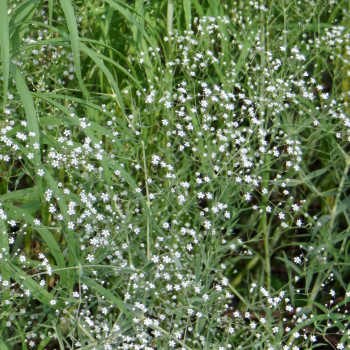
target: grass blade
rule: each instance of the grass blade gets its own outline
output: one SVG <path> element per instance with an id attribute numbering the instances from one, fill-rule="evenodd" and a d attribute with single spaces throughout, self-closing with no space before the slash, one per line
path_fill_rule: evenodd
<path id="1" fill-rule="evenodd" d="M 42 303 L 48 306 L 52 307 L 50 301 L 54 299 L 48 291 L 42 287 L 35 281 L 23 271 L 18 267 L 12 263 L 8 262 L 5 266 L 11 274 L 11 276 L 19 285 L 23 285 L 25 289 L 29 289 L 33 297 L 40 301 Z M 58 300 L 54 308 L 60 308 L 64 307 Z"/>
<path id="2" fill-rule="evenodd" d="M 41 161 L 40 152 L 40 134 L 39 129 L 36 112 L 33 99 L 31 93 L 26 84 L 25 80 L 17 66 L 12 63 L 10 65 L 10 70 L 11 74 L 15 81 L 18 92 L 22 101 L 24 110 L 26 115 L 28 131 L 35 134 L 31 139 L 32 143 L 31 144 L 34 155 L 33 161 L 36 166 L 40 165 Z"/>
<path id="3" fill-rule="evenodd" d="M 48 0 L 49 16 L 49 25 L 52 26 L 52 22 L 53 10 L 53 0 Z"/>
<path id="4" fill-rule="evenodd" d="M 0 202 L 2 202 L 6 200 L 12 200 L 17 202 L 28 201 L 33 200 L 31 199 L 36 199 L 38 194 L 38 190 L 37 186 L 32 188 L 22 189 L 16 191 L 5 193 L 7 194 L 0 195 Z"/>
<path id="5" fill-rule="evenodd" d="M 62 268 L 66 267 L 64 257 L 58 244 L 50 231 L 43 227 L 38 226 L 34 228 L 40 235 L 48 247 L 51 253 L 55 260 L 58 267 Z M 23 218 L 34 227 L 34 217 L 26 210 L 21 208 L 21 206 L 18 207 L 11 204 L 5 203 L 3 206 L 7 208 L 7 212 L 12 219 L 19 220 L 23 220 Z M 62 283 L 65 286 L 67 282 L 67 273 L 66 269 L 61 271 Z"/>
<path id="6" fill-rule="evenodd" d="M 39 2 L 35 0 L 29 0 L 24 2 L 13 10 L 12 8 L 11 17 L 9 23 L 9 33 L 11 45 L 10 50 L 11 48 L 11 55 L 14 56 L 15 54 L 14 52 L 20 48 L 22 44 L 22 39 L 26 32 L 28 28 L 28 24 L 31 20 L 35 12 L 35 10 Z"/>
<path id="7" fill-rule="evenodd" d="M 2 218 L 3 217 L 3 210 L 4 209 L 0 208 L 1 212 L 0 221 L 0 251 L 4 254 L 9 254 L 9 250 L 8 233 L 5 222 Z M 11 277 L 11 275 L 5 265 L 1 264 L 0 267 L 0 271 L 2 279 L 2 281 L 9 281 Z M 7 290 L 3 290 L 1 293 L 1 299 L 4 300 L 9 300 L 10 298 L 10 289 L 8 288 Z M 0 340 L 1 340 L 1 335 L 4 330 L 6 327 L 6 322 L 5 318 L 3 318 L 0 325 Z M 10 305 L 3 305 L 2 308 L 2 312 L 5 313 L 10 311 L 11 310 Z M 0 343 L 2 346 L 1 342 Z"/>
<path id="8" fill-rule="evenodd" d="M 126 316 L 130 316 L 130 312 L 127 308 L 122 300 L 113 293 L 102 286 L 92 279 L 84 277 L 81 277 L 81 282 L 85 284 L 93 290 L 97 291 L 98 292 L 102 295 L 108 300 L 109 300 L 119 308 Z"/>
<path id="9" fill-rule="evenodd" d="M 4 79 L 3 84 L 3 108 L 5 108 L 7 99 L 7 95 L 9 79 L 9 75 L 10 53 L 9 32 L 8 11 L 7 0 L 0 0 L 0 21 L 1 49 L 2 71 Z"/>
<path id="10" fill-rule="evenodd" d="M 120 107 L 123 116 L 125 116 L 126 115 L 125 108 L 122 96 L 117 82 L 114 78 L 112 74 L 108 69 L 103 62 L 94 51 L 88 48 L 85 44 L 81 43 L 80 42 L 80 47 L 82 51 L 86 54 L 96 63 L 106 76 L 109 81 L 113 91 L 116 97 L 116 99 Z"/>
<path id="11" fill-rule="evenodd" d="M 248 31 L 249 34 L 247 34 L 247 40 L 245 41 L 239 57 L 235 67 L 236 77 L 239 74 L 242 68 L 249 53 L 249 50 L 253 44 L 255 36 L 256 30 L 256 28 L 253 28 Z"/>
<path id="12" fill-rule="evenodd" d="M 6 350 L 8 350 L 8 348 L 4 341 L 0 338 L 0 343 L 1 349 Z"/>
<path id="13" fill-rule="evenodd" d="M 73 97 L 67 95 L 49 94 L 34 93 L 33 95 L 51 104 L 59 109 L 68 116 L 71 114 L 71 111 L 66 107 L 62 105 L 58 102 L 52 99 L 53 98 L 63 99 L 80 103 L 104 114 L 112 118 L 115 116 L 112 113 L 105 111 L 99 106 L 95 104 L 79 98 Z M 134 138 L 130 131 L 120 119 L 115 119 L 116 123 L 123 129 L 123 135 L 127 135 L 130 141 L 135 145 Z M 107 129 L 96 123 L 91 122 L 91 129 L 98 131 L 100 134 L 107 135 L 113 138 L 113 136 Z M 59 125 L 60 121 L 59 119 L 52 117 L 49 117 L 40 119 L 41 125 Z M 84 131 L 86 136 L 90 137 L 93 142 L 97 142 L 95 137 L 87 127 Z M 79 120 L 69 117 L 63 121 L 79 126 Z M 116 140 L 116 144 L 121 147 L 123 146 L 117 138 Z"/>
<path id="14" fill-rule="evenodd" d="M 190 29 L 192 23 L 191 12 L 191 1 L 189 0 L 183 0 L 183 4 L 185 17 L 186 29 Z"/>
<path id="15" fill-rule="evenodd" d="M 76 75 L 81 89 L 83 93 L 85 98 L 88 99 L 89 94 L 84 83 L 82 78 L 80 58 L 79 41 L 79 36 L 73 7 L 71 1 L 67 0 L 59 0 L 64 13 L 67 22 L 68 28 L 70 35 L 71 47 L 74 59 L 74 63 L 76 71 Z"/>

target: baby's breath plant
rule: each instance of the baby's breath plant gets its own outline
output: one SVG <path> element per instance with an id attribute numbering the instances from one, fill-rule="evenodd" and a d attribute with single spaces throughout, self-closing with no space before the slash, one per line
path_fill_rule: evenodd
<path id="1" fill-rule="evenodd" d="M 349 153 L 350 131 L 349 106 L 349 3 L 320 0 L 312 1 L 138 1 L 101 0 L 87 1 L 52 0 L 48 1 L 0 1 L 1 70 L 0 173 L 0 349 L 146 349 L 272 349 L 345 349 L 350 347 L 349 308 Z"/>

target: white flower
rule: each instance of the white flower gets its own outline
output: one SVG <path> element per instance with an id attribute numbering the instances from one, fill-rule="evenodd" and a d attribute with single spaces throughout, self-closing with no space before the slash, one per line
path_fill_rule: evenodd
<path id="1" fill-rule="evenodd" d="M 94 255 L 90 254 L 89 253 L 86 259 L 90 262 L 94 261 L 95 257 L 94 259 Z"/>
<path id="2" fill-rule="evenodd" d="M 250 193 L 246 193 L 244 196 L 245 200 L 247 201 L 251 200 L 252 197 Z"/>

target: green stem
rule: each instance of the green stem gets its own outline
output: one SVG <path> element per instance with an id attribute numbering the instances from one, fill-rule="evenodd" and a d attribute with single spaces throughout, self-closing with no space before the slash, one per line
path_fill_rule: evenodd
<path id="1" fill-rule="evenodd" d="M 147 166 L 146 162 L 146 158 L 144 142 L 142 139 L 141 145 L 142 143 L 143 157 L 144 165 L 145 179 L 146 195 L 147 199 L 146 203 L 149 210 L 150 212 L 150 201 L 149 196 L 148 179 Z M 146 218 L 147 224 L 146 222 L 147 228 L 146 227 L 147 232 L 147 259 L 150 260 L 151 258 L 150 238 L 150 217 L 148 213 Z"/>
<path id="2" fill-rule="evenodd" d="M 172 0 L 168 0 L 167 11 L 167 34 L 170 36 L 172 32 L 173 19 L 174 7 L 173 2 Z"/>
<path id="3" fill-rule="evenodd" d="M 317 276 L 312 290 L 308 301 L 307 308 L 310 308 L 318 293 L 321 289 L 321 285 L 323 281 L 324 271 L 320 272 L 319 272 Z"/>
<path id="4" fill-rule="evenodd" d="M 261 207 L 263 211 L 260 222 L 262 231 L 263 232 L 264 246 L 265 269 L 266 273 L 266 289 L 270 292 L 271 282 L 271 265 L 270 261 L 269 232 L 268 221 L 266 209 L 267 203 L 267 197 L 264 195 L 262 195 L 261 203 Z M 268 186 L 269 180 L 269 171 L 267 168 L 262 175 L 262 185 Z M 269 165 L 270 157 L 266 153 L 264 161 L 265 167 Z"/>
<path id="5" fill-rule="evenodd" d="M 331 213 L 331 217 L 329 225 L 330 227 L 330 234 L 332 231 L 335 219 L 337 215 L 337 212 L 338 204 L 344 183 L 348 173 L 350 165 L 350 159 L 348 156 L 346 159 L 346 162 L 343 174 L 340 182 L 338 188 L 337 194 L 335 198 L 333 207 Z"/>
<path id="6" fill-rule="evenodd" d="M 184 348 L 188 350 L 192 350 L 192 348 L 188 347 L 184 342 L 178 339 L 174 336 L 166 331 L 162 328 L 153 324 L 151 327 L 159 331 L 165 335 L 166 335 L 180 345 Z"/>

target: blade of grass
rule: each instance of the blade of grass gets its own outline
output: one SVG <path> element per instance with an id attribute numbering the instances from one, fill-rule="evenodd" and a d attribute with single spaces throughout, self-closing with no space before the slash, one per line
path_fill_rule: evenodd
<path id="1" fill-rule="evenodd" d="M 141 47 L 144 53 L 143 57 L 145 70 L 148 80 L 158 83 L 158 79 L 154 76 L 154 64 L 151 60 L 148 52 L 149 46 L 151 46 L 155 55 L 159 67 L 163 66 L 157 49 L 157 42 L 162 48 L 165 55 L 166 51 L 163 45 L 163 41 L 159 36 L 158 32 L 153 27 L 151 23 L 145 18 L 141 15 L 141 19 L 144 20 L 148 27 L 152 29 L 152 36 L 150 36 L 143 26 L 136 19 L 140 14 L 138 13 L 131 7 L 126 4 L 116 0 L 104 0 L 120 13 L 122 14 L 127 21 L 137 28 L 137 29 L 142 35 L 140 36 L 146 40 L 141 40 Z M 162 70 L 156 73 L 159 75 L 162 71 Z M 152 40 L 153 36 L 156 40 Z M 167 58 L 164 59 L 167 61 Z"/>
<path id="2" fill-rule="evenodd" d="M 4 217 L 1 214 L 0 219 L 0 250 L 4 256 L 9 254 L 9 246 L 7 228 L 5 222 L 1 217 Z M 1 264 L 0 266 L 0 270 L 2 278 L 2 281 L 10 281 L 11 275 L 5 265 Z M 2 290 L 1 296 L 2 300 L 10 300 L 10 294 L 11 292 L 9 287 L 7 290 Z M 0 329 L 0 337 L 6 326 L 6 321 L 4 317 L 1 322 Z M 3 305 L 2 308 L 2 312 L 6 313 L 10 311 L 10 305 Z"/>
<path id="3" fill-rule="evenodd" d="M 54 258 L 58 267 L 61 268 L 65 268 L 66 266 L 65 262 L 64 257 L 58 244 L 50 231 L 44 227 L 36 226 L 34 223 L 34 217 L 26 210 L 20 207 L 7 203 L 2 204 L 7 208 L 7 214 L 13 219 L 17 220 L 21 220 L 25 219 L 27 223 L 30 223 L 40 235 L 48 247 L 50 252 Z M 66 270 L 62 270 L 61 276 L 63 285 L 66 285 L 68 276 Z"/>
<path id="4" fill-rule="evenodd" d="M 53 0 L 48 0 L 48 4 L 49 18 L 49 25 L 52 26 L 53 9 Z"/>
<path id="5" fill-rule="evenodd" d="M 183 5 L 185 17 L 186 29 L 190 29 L 191 27 L 192 22 L 191 13 L 191 1 L 189 0 L 183 0 Z"/>
<path id="6" fill-rule="evenodd" d="M 1 49 L 2 71 L 4 80 L 3 81 L 3 108 L 5 108 L 7 100 L 7 97 L 9 78 L 10 51 L 9 32 L 8 9 L 7 0 L 0 0 L 0 32 L 1 38 L 0 42 L 1 44 Z"/>
<path id="7" fill-rule="evenodd" d="M 7 194 L 0 195 L 0 202 L 2 202 L 6 200 L 12 200 L 18 202 L 20 202 L 24 200 L 27 201 L 34 199 L 36 199 L 38 194 L 38 189 L 37 187 L 33 187 L 31 188 L 21 189 L 16 191 L 5 193 Z"/>
<path id="8" fill-rule="evenodd" d="M 25 80 L 17 66 L 12 63 L 10 65 L 10 72 L 15 81 L 18 92 L 22 101 L 24 110 L 26 115 L 28 131 L 35 134 L 31 139 L 32 152 L 34 153 L 33 162 L 35 166 L 39 166 L 41 162 L 40 149 L 40 134 L 39 129 L 36 112 L 33 99 L 31 93 L 26 84 Z"/>
<path id="9" fill-rule="evenodd" d="M 253 44 L 255 38 L 255 34 L 257 30 L 257 28 L 252 27 L 248 32 L 247 39 L 244 43 L 239 57 L 236 64 L 235 68 L 236 76 L 239 74 L 244 64 L 249 53 L 249 50 Z"/>
<path id="10" fill-rule="evenodd" d="M 27 25 L 26 21 L 31 18 L 29 17 L 34 14 L 36 6 L 37 6 L 37 1 L 35 0 L 29 0 L 24 2 L 14 9 L 11 13 L 11 17 L 9 23 L 10 33 L 10 37 L 12 36 L 13 32 L 19 29 L 19 27 L 25 26 Z"/>
<path id="11" fill-rule="evenodd" d="M 9 31 L 11 47 L 10 46 L 11 52 L 12 57 L 15 51 L 19 49 L 22 44 L 22 39 L 28 29 L 28 26 L 35 12 L 35 10 L 39 2 L 35 0 L 29 0 L 24 2 L 17 7 L 11 12 L 11 16 L 9 24 Z"/>
<path id="12" fill-rule="evenodd" d="M 29 290 L 32 296 L 42 303 L 52 308 L 50 301 L 54 299 L 52 295 L 48 291 L 42 287 L 22 270 L 11 262 L 7 262 L 5 265 L 12 277 L 19 285 L 23 285 L 24 288 Z M 55 306 L 55 309 L 59 309 L 65 306 L 58 300 Z"/>
<path id="13" fill-rule="evenodd" d="M 109 300 L 119 308 L 121 312 L 123 312 L 126 316 L 130 316 L 130 312 L 127 308 L 122 300 L 113 293 L 105 288 L 94 280 L 86 277 L 81 277 L 81 282 L 85 284 L 93 290 L 98 292 L 102 295 L 108 300 Z"/>
<path id="14" fill-rule="evenodd" d="M 50 97 L 69 100 L 73 101 L 78 102 L 94 109 L 112 118 L 115 116 L 112 113 L 105 111 L 99 106 L 81 99 L 65 95 L 45 94 L 37 93 L 32 94 L 41 99 L 46 101 L 59 109 L 68 116 L 70 116 L 71 112 L 68 108 L 53 100 Z M 91 128 L 96 130 L 103 135 L 107 135 L 113 139 L 114 137 L 107 129 L 96 123 L 91 122 Z M 58 118 L 48 117 L 46 117 L 51 119 L 42 118 L 41 121 L 42 125 L 46 125 L 47 121 L 48 125 L 59 125 L 61 121 Z M 114 120 L 123 128 L 123 134 L 129 136 L 129 140 L 135 145 L 135 142 L 132 135 L 129 130 L 119 119 Z M 93 133 L 88 129 L 90 128 L 86 128 L 83 130 L 86 136 L 90 137 L 95 144 L 97 141 Z M 70 117 L 63 120 L 74 125 L 79 125 L 79 119 Z M 114 139 L 116 140 L 116 145 L 122 148 L 122 145 L 118 139 Z M 60 118 L 64 119 L 62 116 Z"/>
<path id="15" fill-rule="evenodd" d="M 213 0 L 208 0 L 212 13 L 215 17 L 218 16 L 218 6 L 220 3 L 219 1 Z"/>
<path id="16" fill-rule="evenodd" d="M 95 52 L 97 53 L 96 54 L 102 61 L 106 61 L 110 63 L 116 67 L 131 79 L 135 84 L 140 91 L 142 91 L 142 85 L 141 87 L 139 80 L 135 77 L 137 72 L 133 72 L 135 76 L 128 72 L 124 67 L 119 64 L 114 60 L 100 53 Z M 104 47 L 109 49 L 112 50 L 117 53 L 120 58 L 122 56 L 124 55 L 118 54 L 118 51 L 114 49 L 107 45 L 105 45 L 94 40 L 86 39 L 85 39 L 80 41 L 85 42 L 87 42 L 97 44 Z M 134 71 L 133 67 L 131 65 L 132 69 Z"/>
<path id="17" fill-rule="evenodd" d="M 198 12 L 199 17 L 203 17 L 204 15 L 203 7 L 200 3 L 199 0 L 192 0 L 190 1 L 194 4 L 197 14 Z"/>
<path id="18" fill-rule="evenodd" d="M 21 339 L 22 346 L 22 350 L 28 350 L 28 348 L 26 344 L 25 332 L 22 328 L 20 322 L 16 321 L 15 323 L 16 325 L 18 337 Z"/>
<path id="19" fill-rule="evenodd" d="M 131 7 L 127 5 L 127 4 L 120 1 L 114 0 L 105 0 L 105 2 L 109 3 L 111 7 L 115 8 L 115 9 L 123 15 L 127 21 L 134 25 L 142 34 L 143 38 L 144 36 L 148 42 L 152 47 L 154 51 L 157 58 L 158 62 L 161 62 L 159 55 L 157 52 L 156 47 L 157 49 L 156 43 L 152 40 L 150 36 L 140 24 L 136 19 L 136 18 L 139 14 L 135 12 L 135 10 Z M 154 32 L 153 34 L 158 38 L 156 39 L 160 39 L 159 35 L 158 34 L 154 28 Z M 152 28 L 151 23 L 147 22 L 146 23 Z M 133 11 L 135 15 L 134 15 L 129 11 Z"/>
<path id="20" fill-rule="evenodd" d="M 8 350 L 8 348 L 4 341 L 0 338 L 0 343 L 1 349 L 6 350 Z"/>
<path id="21" fill-rule="evenodd" d="M 112 74 L 108 69 L 103 62 L 94 51 L 88 48 L 85 44 L 81 43 L 80 42 L 80 47 L 82 51 L 92 59 L 99 67 L 103 72 L 107 78 L 111 86 L 116 98 L 116 100 L 121 110 L 123 116 L 125 116 L 126 115 L 125 108 L 122 96 L 117 82 L 114 78 Z"/>
<path id="22" fill-rule="evenodd" d="M 82 78 L 81 67 L 80 57 L 79 38 L 78 30 L 76 21 L 74 11 L 72 4 L 70 0 L 59 0 L 66 19 L 68 28 L 70 35 L 71 47 L 73 55 L 76 72 L 75 72 L 81 89 L 85 98 L 89 101 L 89 94 L 87 89 L 84 83 Z"/>
<path id="23" fill-rule="evenodd" d="M 137 0 L 135 3 L 135 10 L 140 16 L 140 24 L 144 29 L 145 18 L 144 5 L 144 1 L 142 0 Z M 142 33 L 138 30 L 136 26 L 133 26 L 132 31 L 133 29 L 133 37 L 136 44 L 137 45 L 137 49 L 141 51 L 142 37 Z"/>
<path id="24" fill-rule="evenodd" d="M 77 238 L 75 232 L 71 229 L 67 229 L 68 221 L 67 217 L 64 217 L 63 222 L 64 220 L 65 230 L 68 236 L 67 240 L 70 248 L 69 253 L 69 266 L 76 266 L 80 263 L 79 254 L 79 246 Z M 62 213 L 66 213 L 68 210 L 67 205 L 64 199 L 64 195 L 58 186 L 55 180 L 52 176 L 48 170 L 43 167 L 44 171 L 45 171 L 44 178 L 48 185 L 50 189 L 52 189 L 55 196 L 58 204 Z"/>
<path id="25" fill-rule="evenodd" d="M 172 33 L 173 22 L 174 12 L 174 6 L 172 0 L 168 0 L 167 9 L 167 34 L 170 36 Z"/>

